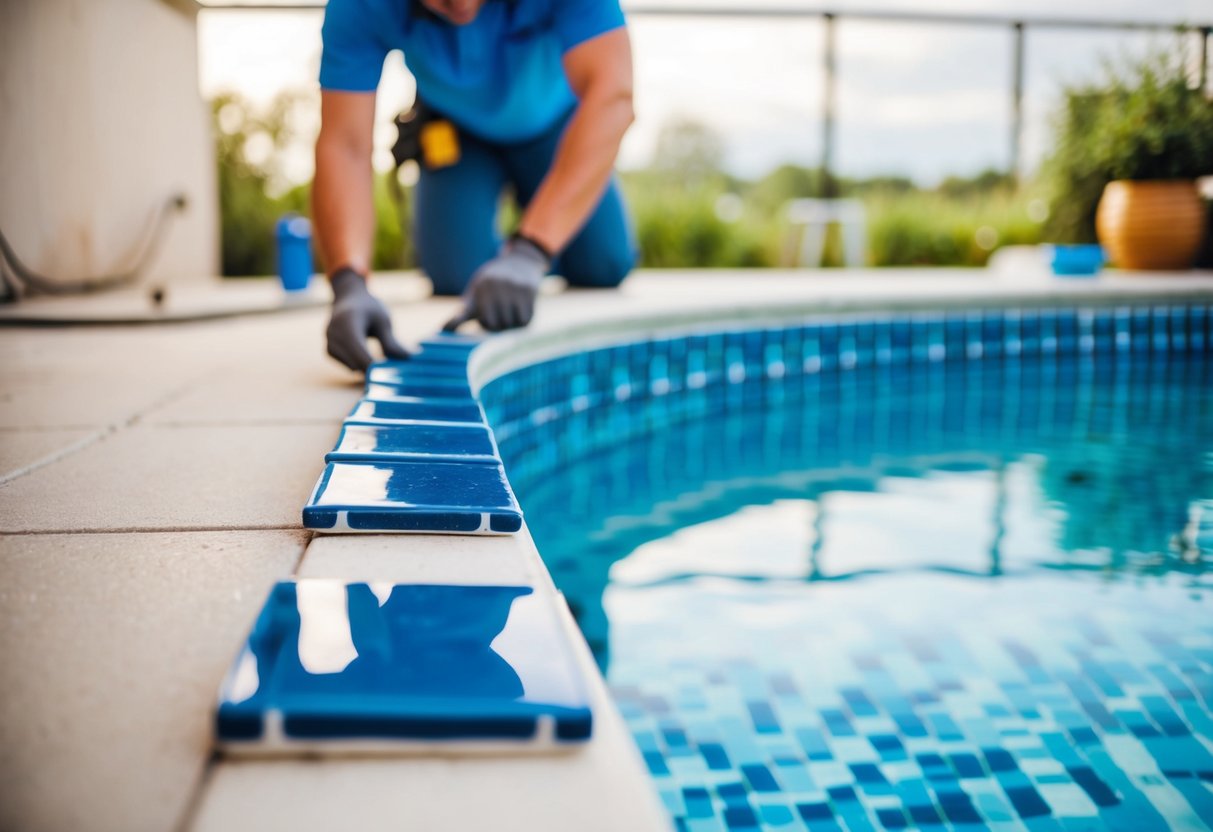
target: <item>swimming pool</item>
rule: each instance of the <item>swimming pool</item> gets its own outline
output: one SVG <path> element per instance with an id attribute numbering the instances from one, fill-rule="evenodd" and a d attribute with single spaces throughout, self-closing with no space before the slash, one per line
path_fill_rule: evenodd
<path id="1" fill-rule="evenodd" d="M 1130 306 L 862 314 L 753 328 L 695 332 L 579 352 L 525 367 L 491 381 L 480 394 L 536 544 L 590 642 L 677 828 L 691 830 L 933 828 L 1060 829 L 1190 829 L 1213 824 L 1213 639 L 1208 558 L 1213 545 L 1213 366 L 1207 306 L 1135 304 Z"/>

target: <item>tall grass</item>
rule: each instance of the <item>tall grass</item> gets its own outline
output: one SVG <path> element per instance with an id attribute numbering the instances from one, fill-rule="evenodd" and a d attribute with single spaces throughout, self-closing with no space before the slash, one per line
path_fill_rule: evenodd
<path id="1" fill-rule="evenodd" d="M 1001 190 L 954 196 L 930 191 L 870 195 L 864 198 L 869 218 L 869 256 L 873 266 L 984 266 L 993 252 L 1001 246 L 1037 244 L 1042 240 L 1043 202 L 1032 196 L 1030 191 Z M 1035 221 L 1028 211 L 1034 208 L 1037 212 Z"/>
<path id="2" fill-rule="evenodd" d="M 770 187 L 721 179 L 690 189 L 642 175 L 624 176 L 624 186 L 636 221 L 642 266 L 653 268 L 769 267 L 794 265 L 801 230 L 791 227 L 784 213 L 786 199 L 770 200 Z M 998 246 L 1040 243 L 1045 204 L 1029 189 L 1013 189 L 1002 185 L 983 190 L 876 188 L 854 195 L 863 202 L 867 215 L 867 266 L 984 266 Z M 823 265 L 840 265 L 837 228 L 828 235 Z"/>

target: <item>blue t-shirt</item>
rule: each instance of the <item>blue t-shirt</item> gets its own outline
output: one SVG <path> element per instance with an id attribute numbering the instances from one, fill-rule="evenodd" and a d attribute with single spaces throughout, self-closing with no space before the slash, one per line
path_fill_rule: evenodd
<path id="1" fill-rule="evenodd" d="M 426 12 L 417 0 L 329 0 L 322 30 L 323 47 L 319 85 L 326 90 L 368 92 L 377 89 L 386 55 L 394 49 L 402 49 L 407 67 L 415 77 L 420 97 L 431 107 L 475 135 L 496 142 L 513 142 L 531 139 L 552 127 L 576 103 L 561 64 L 564 53 L 588 39 L 625 25 L 618 0 L 487 0 L 473 23 L 457 26 Z"/>

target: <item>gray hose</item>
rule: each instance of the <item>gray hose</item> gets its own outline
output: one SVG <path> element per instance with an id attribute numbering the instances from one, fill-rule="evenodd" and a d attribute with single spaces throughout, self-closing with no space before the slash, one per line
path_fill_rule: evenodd
<path id="1" fill-rule="evenodd" d="M 0 278 L 8 291 L 5 300 L 14 301 L 24 295 L 46 294 L 53 295 L 85 294 L 109 289 L 133 283 L 148 265 L 161 244 L 171 215 L 185 210 L 188 204 L 186 196 L 177 192 L 162 203 L 132 268 L 123 272 L 76 280 L 57 280 L 48 278 L 29 269 L 19 258 L 0 230 Z"/>

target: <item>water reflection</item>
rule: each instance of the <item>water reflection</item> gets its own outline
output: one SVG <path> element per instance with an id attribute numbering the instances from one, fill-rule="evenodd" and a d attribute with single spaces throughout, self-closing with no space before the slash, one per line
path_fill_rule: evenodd
<path id="1" fill-rule="evenodd" d="M 874 351 L 863 354 L 859 328 L 827 325 L 795 332 L 743 333 L 591 354 L 507 377 L 485 398 L 513 482 L 541 553 L 577 615 L 669 812 L 682 828 L 788 828 L 798 816 L 812 828 L 1200 828 L 1213 822 L 1207 784 L 1213 781 L 1213 629 L 1207 599 L 1213 527 L 1213 372 L 1202 347 L 1185 356 L 1130 337 L 1141 310 L 1095 314 L 1088 347 L 1126 335 L 1125 350 L 1028 359 L 984 350 L 1001 346 L 1001 330 L 981 340 L 981 360 L 933 361 L 932 326 L 868 328 Z M 1058 352 L 1087 342 L 1057 325 Z M 1004 317 L 950 319 L 981 332 Z"/>
<path id="2" fill-rule="evenodd" d="M 1089 356 L 1030 361 L 943 363 L 897 368 L 877 367 L 682 387 L 664 395 L 612 397 L 609 406 L 549 407 L 548 416 L 499 431 L 502 453 L 540 550 L 604 668 L 609 662 L 609 626 L 602 600 L 618 561 L 678 531 L 734 516 L 747 507 L 800 503 L 804 528 L 765 548 L 802 547 L 803 559 L 795 574 L 772 568 L 761 547 L 745 544 L 764 521 L 742 532 L 727 570 L 691 556 L 628 587 L 671 585 L 715 577 L 737 582 L 833 582 L 908 572 L 994 578 L 1049 572 L 1094 573 L 1111 579 L 1181 574 L 1192 589 L 1208 588 L 1208 561 L 1197 548 L 1193 514 L 1200 501 L 1213 498 L 1213 399 L 1210 362 L 1201 355 L 1145 363 Z M 587 382 L 582 401 L 593 401 L 594 382 Z"/>

